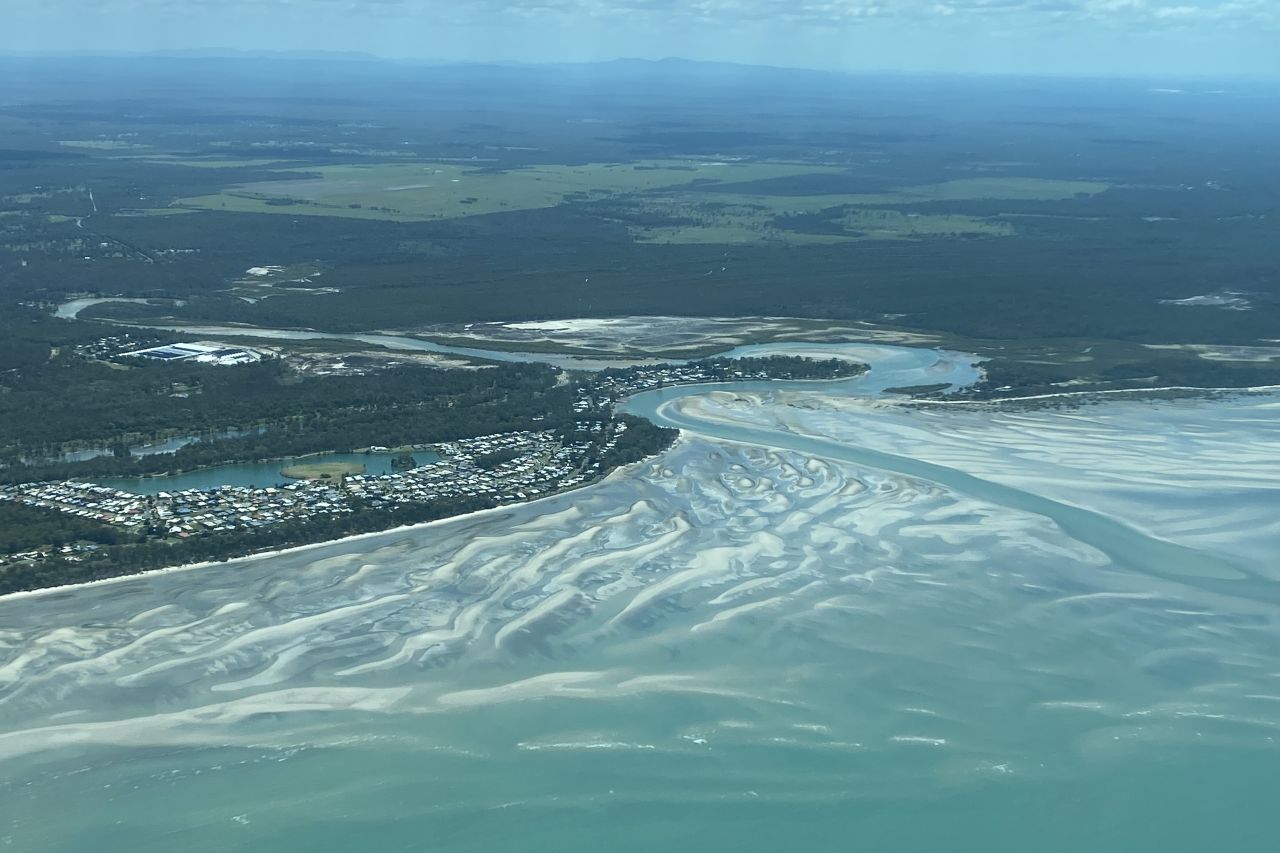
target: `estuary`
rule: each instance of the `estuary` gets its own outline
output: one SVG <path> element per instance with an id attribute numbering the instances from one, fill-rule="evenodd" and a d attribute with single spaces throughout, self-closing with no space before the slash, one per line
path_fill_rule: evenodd
<path id="1" fill-rule="evenodd" d="M 955 407 L 887 401 L 886 387 L 975 381 L 979 368 L 963 353 L 875 345 L 780 345 L 769 352 L 840 351 L 873 367 L 855 380 L 672 388 L 632 397 L 626 409 L 683 431 L 675 448 L 586 489 L 514 507 L 226 564 L 0 600 L 0 844 L 16 850 L 550 850 L 692 848 L 707 850 L 1266 850 L 1280 831 L 1271 800 L 1280 764 L 1280 526 L 1280 394 L 1265 391 L 1214 399 L 1099 399 L 1062 408 Z"/>

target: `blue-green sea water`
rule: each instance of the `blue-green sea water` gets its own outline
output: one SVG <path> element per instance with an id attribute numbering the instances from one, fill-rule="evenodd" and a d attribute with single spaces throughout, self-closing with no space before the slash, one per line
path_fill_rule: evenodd
<path id="1" fill-rule="evenodd" d="M 863 347 L 877 369 L 852 383 L 686 388 L 634 399 L 630 408 L 685 430 L 674 449 L 585 490 L 514 508 L 274 556 L 0 601 L 0 848 L 27 851 L 521 851 L 698 849 L 704 851 L 1272 851 L 1280 835 L 1274 800 L 1280 769 L 1280 394 L 1153 402 L 1114 400 L 1051 411 L 867 403 L 884 386 L 972 379 L 972 364 L 952 353 Z"/>

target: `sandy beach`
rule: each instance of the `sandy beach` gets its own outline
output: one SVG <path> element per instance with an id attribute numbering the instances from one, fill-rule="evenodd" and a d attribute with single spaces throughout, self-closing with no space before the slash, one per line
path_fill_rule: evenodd
<path id="1" fill-rule="evenodd" d="M 582 492 L 609 481 L 641 466 L 662 455 L 658 454 L 620 467 L 601 480 L 578 488 L 529 501 L 481 510 L 412 525 L 403 525 L 385 530 L 362 533 L 325 541 L 270 550 L 222 560 L 195 562 L 91 581 L 16 592 L 0 595 L 0 602 L 38 597 L 85 588 L 102 587 L 152 577 L 190 572 L 214 566 L 225 566 L 308 552 L 322 548 L 348 545 L 352 543 L 406 534 L 495 515 L 515 509 L 535 506 L 561 498 L 568 494 Z M 680 443 L 680 439 L 664 453 L 670 452 Z"/>

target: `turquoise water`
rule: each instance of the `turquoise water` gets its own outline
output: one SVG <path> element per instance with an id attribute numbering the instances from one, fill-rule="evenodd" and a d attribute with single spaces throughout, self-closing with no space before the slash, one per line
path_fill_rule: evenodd
<path id="1" fill-rule="evenodd" d="M 873 374 L 851 382 L 666 390 L 630 404 L 686 429 L 680 444 L 659 458 L 579 492 L 463 519 L 270 557 L 0 601 L 0 848 L 37 851 L 310 850 L 707 850 L 1272 851 L 1280 826 L 1270 802 L 1280 771 L 1280 611 L 1277 605 L 1280 396 L 1160 404 L 1106 403 L 1070 412 L 1004 413 L 844 406 L 907 377 L 972 377 L 972 365 L 955 354 L 876 348 Z"/>
<path id="2" fill-rule="evenodd" d="M 96 480 L 99 484 L 127 491 L 146 495 L 190 489 L 210 489 L 225 485 L 258 488 L 283 485 L 293 481 L 281 474 L 281 470 L 291 465 L 319 462 L 345 462 L 364 466 L 366 475 L 381 475 L 395 473 L 392 462 L 396 455 L 391 453 L 328 453 L 260 463 L 242 463 L 217 466 L 174 475 L 140 478 L 115 478 Z M 441 456 L 431 451 L 417 451 L 411 454 L 419 464 L 438 461 Z"/>

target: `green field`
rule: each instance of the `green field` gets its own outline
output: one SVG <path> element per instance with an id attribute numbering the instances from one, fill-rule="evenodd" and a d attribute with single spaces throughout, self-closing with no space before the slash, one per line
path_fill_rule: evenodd
<path id="1" fill-rule="evenodd" d="M 933 237 L 1011 237 L 1016 232 L 1011 224 L 1000 219 L 953 214 L 919 214 L 881 207 L 929 202 L 973 200 L 1061 200 L 1104 192 L 1110 187 L 1106 183 L 1014 177 L 992 177 L 901 187 L 890 192 L 870 194 L 762 195 L 712 191 L 644 196 L 639 203 L 650 216 L 664 214 L 680 224 L 670 226 L 642 224 L 628 226 L 634 238 L 641 242 L 674 244 L 685 243 L 746 243 L 755 242 L 789 244 L 835 243 L 862 240 L 906 240 Z M 832 213 L 822 231 L 806 231 L 780 224 L 779 218 Z"/>
<path id="2" fill-rule="evenodd" d="M 438 163 L 346 165 L 286 170 L 304 177 L 234 186 L 215 194 L 185 198 L 176 203 L 184 209 L 321 216 L 398 221 L 455 219 L 484 214 L 543 209 L 568 203 L 609 202 L 625 206 L 621 219 L 636 242 L 660 244 L 720 244 L 769 243 L 799 245 L 887 239 L 904 240 L 943 237 L 1012 237 L 1013 226 L 1002 220 L 953 214 L 921 214 L 881 209 L 887 206 L 929 202 L 990 199 L 1017 201 L 1067 199 L 1106 191 L 1106 183 L 1015 177 L 972 178 L 900 188 L 881 193 L 768 195 L 740 191 L 764 181 L 844 173 L 839 167 L 793 163 L 717 162 L 671 159 L 620 164 L 550 165 L 504 171 L 479 171 L 471 164 Z M 834 213 L 824 227 L 813 230 L 778 222 L 781 218 Z M 204 161 L 201 165 L 232 165 L 237 161 Z M 243 161 L 242 165 L 266 165 L 261 161 Z"/>
<path id="3" fill-rule="evenodd" d="M 169 216 L 181 214 L 188 214 L 198 212 L 187 208 L 149 208 L 123 209 L 115 211 L 112 215 L 119 217 L 139 217 L 162 216 Z"/>
<path id="4" fill-rule="evenodd" d="M 988 177 L 960 179 L 931 184 L 902 187 L 888 193 L 851 195 L 846 197 L 848 204 L 863 205 L 884 205 L 934 201 L 976 200 L 980 199 L 1045 201 L 1069 199 L 1078 195 L 1095 195 L 1109 189 L 1109 183 L 1094 181 L 1080 181 L 1022 177 Z"/>
<path id="5" fill-rule="evenodd" d="M 240 159 L 221 157 L 192 158 L 168 154 L 146 155 L 145 162 L 199 168 L 219 169 L 226 168 L 258 168 L 279 165 L 288 165 L 287 161 L 283 161 L 278 158 L 264 159 Z"/>
<path id="6" fill-rule="evenodd" d="M 943 236 L 990 236 L 1003 237 L 1012 236 L 1015 232 L 1012 225 L 1002 220 L 955 214 L 916 214 L 894 210 L 872 209 L 853 209 L 845 213 L 839 221 L 846 230 L 858 232 L 868 239 L 908 239 Z"/>
<path id="7" fill-rule="evenodd" d="M 686 160 L 662 160 L 621 164 L 551 165 L 501 172 L 476 171 L 472 166 L 451 163 L 347 165 L 288 170 L 307 174 L 305 179 L 253 183 L 229 188 L 221 193 L 182 199 L 178 205 L 207 210 L 328 216 L 405 221 L 448 219 L 502 212 L 550 208 L 566 202 L 591 201 L 702 182 L 733 183 L 841 171 L 834 167 L 779 163 L 715 163 Z"/>

